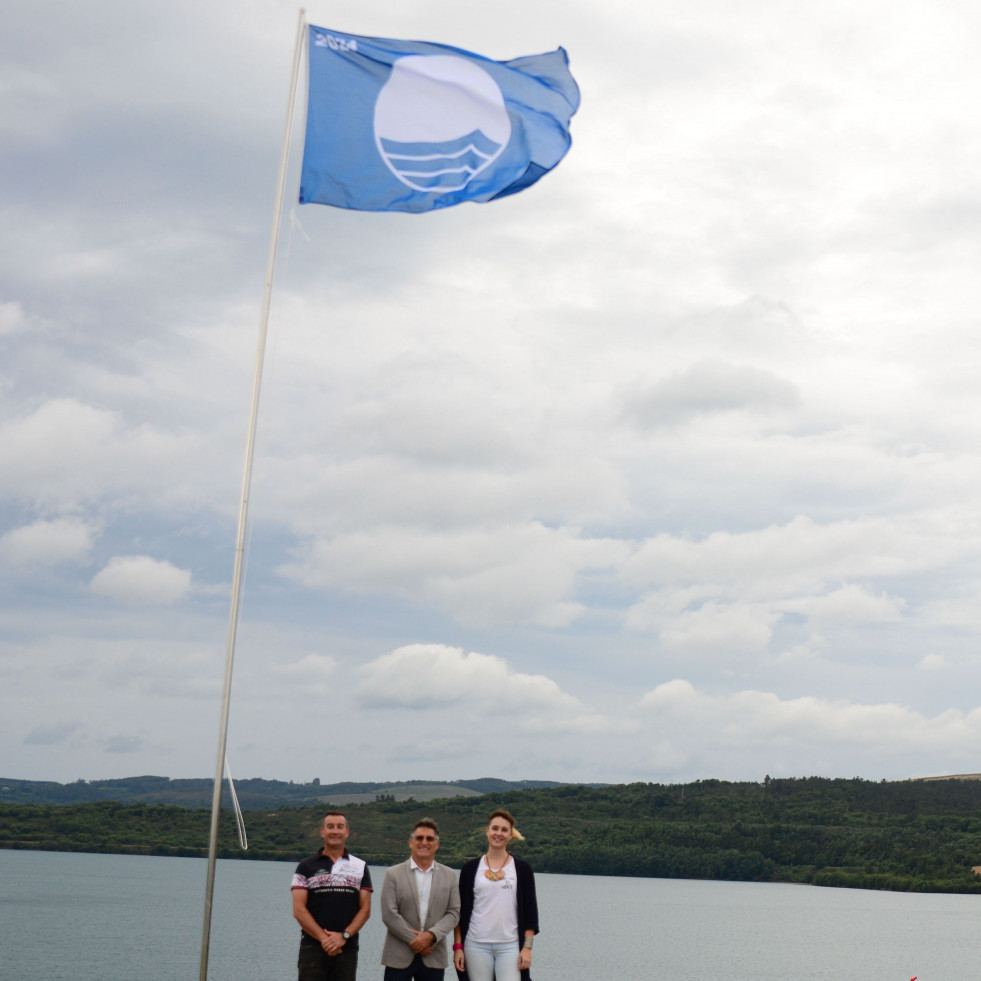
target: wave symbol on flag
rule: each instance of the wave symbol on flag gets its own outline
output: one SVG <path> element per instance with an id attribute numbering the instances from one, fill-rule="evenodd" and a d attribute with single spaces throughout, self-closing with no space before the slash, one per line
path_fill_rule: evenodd
<path id="1" fill-rule="evenodd" d="M 428 56 L 410 55 L 397 60 L 376 102 L 374 121 L 376 144 L 387 166 L 401 182 L 418 191 L 444 193 L 460 190 L 498 158 L 511 138 L 511 124 L 500 88 L 489 74 L 471 61 L 448 55 Z"/>
<path id="2" fill-rule="evenodd" d="M 417 190 L 446 192 L 463 189 L 474 175 L 494 160 L 503 147 L 489 139 L 481 131 L 475 131 L 463 137 L 440 144 L 430 143 L 402 143 L 384 138 L 380 140 L 386 162 L 400 180 Z"/>

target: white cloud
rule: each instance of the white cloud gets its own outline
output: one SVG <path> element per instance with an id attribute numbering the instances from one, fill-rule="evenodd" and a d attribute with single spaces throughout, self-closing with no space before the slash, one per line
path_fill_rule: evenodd
<path id="1" fill-rule="evenodd" d="M 328 654 L 309 654 L 294 661 L 289 661 L 284 664 L 270 664 L 269 669 L 276 679 L 281 679 L 288 691 L 296 691 L 298 686 L 304 691 L 327 697 L 337 690 L 337 683 L 346 684 L 346 680 L 339 661 Z"/>
<path id="2" fill-rule="evenodd" d="M 147 556 L 116 556 L 93 577 L 89 585 L 93 593 L 125 605 L 140 606 L 172 605 L 186 597 L 191 588 L 191 572 L 177 567 L 165 560 L 157 560 Z"/>
<path id="3" fill-rule="evenodd" d="M 820 596 L 808 596 L 789 599 L 780 604 L 784 611 L 802 614 L 818 625 L 899 622 L 902 618 L 902 612 L 907 603 L 904 599 L 885 595 L 875 595 L 861 586 L 850 584 Z"/>
<path id="4" fill-rule="evenodd" d="M 122 497 L 142 489 L 157 497 L 167 494 L 160 489 L 166 474 L 168 487 L 179 482 L 180 465 L 194 437 L 176 435 L 145 425 L 127 426 L 119 413 L 69 398 L 58 398 L 42 403 L 25 416 L 9 420 L 0 427 L 0 456 L 7 462 L 0 472 L 0 494 L 9 499 L 70 504 L 90 501 L 108 493 Z"/>
<path id="5" fill-rule="evenodd" d="M 573 731 L 582 733 L 617 729 L 618 724 L 586 709 L 577 698 L 564 691 L 549 677 L 517 672 L 502 658 L 435 644 L 414 644 L 399 648 L 374 660 L 362 669 L 362 678 L 357 690 L 363 705 L 372 708 L 403 708 L 428 711 L 453 709 L 465 704 L 467 715 L 485 717 L 492 722 L 495 717 L 507 716 L 509 723 L 527 731 L 540 732 Z"/>
<path id="6" fill-rule="evenodd" d="M 765 648 L 771 639 L 777 614 L 757 606 L 719 605 L 709 601 L 697 609 L 684 611 L 672 618 L 661 627 L 660 638 L 669 647 L 719 651 L 725 653 L 736 651 L 753 651 Z M 636 623 L 636 615 L 628 624 Z"/>
<path id="7" fill-rule="evenodd" d="M 667 647 L 718 652 L 762 652 L 768 650 L 778 628 L 800 621 L 799 630 L 817 636 L 859 625 L 922 624 L 931 618 L 925 607 L 913 608 L 904 591 L 919 589 L 917 578 L 932 570 L 935 575 L 965 560 L 979 543 L 975 530 L 962 524 L 958 535 L 948 513 L 911 514 L 901 519 L 873 518 L 822 525 L 802 516 L 788 523 L 740 533 L 714 532 L 699 541 L 663 533 L 643 543 L 623 565 L 622 579 L 643 591 L 627 610 L 625 622 L 628 629 L 656 633 Z M 805 651 L 803 638 L 791 645 L 798 655 Z M 786 662 L 790 654 L 785 650 L 779 657 Z"/>
<path id="8" fill-rule="evenodd" d="M 801 643 L 792 645 L 780 652 L 777 658 L 777 662 L 791 663 L 797 661 L 807 661 L 817 657 L 828 648 L 828 641 L 823 635 L 815 633 L 809 636 Z"/>
<path id="9" fill-rule="evenodd" d="M 142 752 L 146 749 L 148 744 L 146 739 L 138 735 L 118 735 L 108 738 L 105 742 L 105 748 L 107 752 L 119 754 L 129 754 Z"/>
<path id="10" fill-rule="evenodd" d="M 474 625 L 525 621 L 549 627 L 567 627 L 583 610 L 575 598 L 579 577 L 595 570 L 605 570 L 625 557 L 630 546 L 612 540 L 583 538 L 575 529 L 549 529 L 536 522 L 524 527 L 475 528 L 465 532 L 427 532 L 405 528 L 385 528 L 314 542 L 300 562 L 282 567 L 280 573 L 308 585 L 369 593 L 386 592 L 433 604 L 461 622 Z"/>
<path id="11" fill-rule="evenodd" d="M 76 561 L 84 558 L 91 548 L 97 530 L 90 524 L 74 518 L 62 518 L 49 521 L 39 521 L 13 529 L 0 536 L 0 562 L 16 566 L 51 565 L 63 562 Z"/>
<path id="12" fill-rule="evenodd" d="M 779 409 L 794 409 L 800 404 L 800 393 L 795 385 L 777 377 L 772 371 L 748 366 L 730 364 L 719 359 L 712 358 L 699 361 L 683 372 L 676 372 L 669 377 L 635 392 L 628 400 L 627 411 L 643 425 L 655 427 L 680 423 L 701 415 L 742 410 L 763 412 Z"/>
<path id="13" fill-rule="evenodd" d="M 12 334 L 27 330 L 29 326 L 28 318 L 24 311 L 21 302 L 0 302 L 0 336 Z"/>
<path id="14" fill-rule="evenodd" d="M 273 673 L 287 677 L 306 681 L 312 684 L 319 681 L 327 681 L 338 676 L 339 663 L 336 658 L 328 655 L 310 654 L 296 661 L 281 665 L 272 665 L 270 669 Z"/>
<path id="15" fill-rule="evenodd" d="M 829 767 L 847 767 L 849 758 L 866 772 L 874 760 L 879 759 L 880 772 L 905 765 L 907 775 L 925 775 L 923 759 L 968 759 L 981 749 L 981 707 L 965 711 L 946 710 L 931 717 L 910 707 L 894 703 L 861 704 L 844 699 L 826 699 L 809 696 L 784 699 L 771 692 L 744 690 L 714 695 L 701 691 L 689 682 L 679 679 L 659 685 L 641 698 L 640 705 L 673 746 L 688 746 L 691 763 L 695 768 L 718 766 L 728 754 L 751 752 L 761 764 L 782 759 L 821 761 L 820 772 L 827 773 Z"/>
<path id="16" fill-rule="evenodd" d="M 503 658 L 472 652 L 466 655 L 462 649 L 434 644 L 415 644 L 399 648 L 378 658 L 363 668 L 359 692 L 366 704 L 387 705 L 415 708 L 439 706 L 464 699 L 481 702 L 502 700 L 501 704 L 517 705 L 522 708 L 579 708 L 578 701 L 560 690 L 554 682 L 542 675 L 528 675 L 514 672 Z"/>
<path id="17" fill-rule="evenodd" d="M 751 596 L 754 590 L 774 591 L 775 585 L 782 596 L 827 580 L 845 581 L 873 576 L 895 576 L 936 567 L 973 550 L 977 534 L 973 527 L 959 534 L 948 513 L 924 513 L 895 518 L 879 517 L 822 523 L 801 515 L 787 523 L 745 532 L 715 531 L 699 541 L 663 534 L 646 541 L 625 565 L 624 576 L 633 582 L 676 585 L 697 582 L 720 583 L 730 588 L 746 581 L 750 584 L 740 592 Z"/>
<path id="18" fill-rule="evenodd" d="M 49 746 L 64 745 L 70 742 L 81 730 L 81 725 L 77 722 L 66 722 L 37 727 L 26 734 L 23 741 L 26 745 L 41 746 Z"/>
<path id="19" fill-rule="evenodd" d="M 968 577 L 954 584 L 941 594 L 925 601 L 921 608 L 923 619 L 927 622 L 938 626 L 944 626 L 964 632 L 975 632 L 981 628 L 981 582 L 973 577 Z"/>

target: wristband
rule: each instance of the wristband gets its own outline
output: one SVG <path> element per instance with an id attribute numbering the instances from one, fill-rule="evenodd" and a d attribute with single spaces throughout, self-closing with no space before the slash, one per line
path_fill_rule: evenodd
<path id="1" fill-rule="evenodd" d="M 454 943 L 453 946 L 453 950 L 460 950 L 464 949 L 464 945 L 461 943 Z"/>
<path id="2" fill-rule="evenodd" d="M 532 950 L 533 946 L 533 938 L 529 936 L 525 936 L 523 943 L 523 949 Z"/>

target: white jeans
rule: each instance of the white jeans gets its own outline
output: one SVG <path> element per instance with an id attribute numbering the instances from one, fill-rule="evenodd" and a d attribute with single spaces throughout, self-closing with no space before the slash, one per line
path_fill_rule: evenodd
<path id="1" fill-rule="evenodd" d="M 519 948 L 517 940 L 507 942 L 487 943 L 469 940 L 465 941 L 464 952 L 467 972 L 471 981 L 494 981 L 496 976 L 496 981 L 520 981 L 520 974 L 518 966 Z"/>

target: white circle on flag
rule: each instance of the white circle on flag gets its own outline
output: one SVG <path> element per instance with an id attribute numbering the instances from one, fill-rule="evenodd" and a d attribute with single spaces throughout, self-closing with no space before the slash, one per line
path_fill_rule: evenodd
<path id="1" fill-rule="evenodd" d="M 511 123 L 501 90 L 491 75 L 474 62 L 452 55 L 410 55 L 397 60 L 376 101 L 374 119 L 375 138 L 380 154 L 391 171 L 401 182 L 418 191 L 441 193 L 461 190 L 480 172 L 494 162 L 507 145 L 511 135 Z"/>

